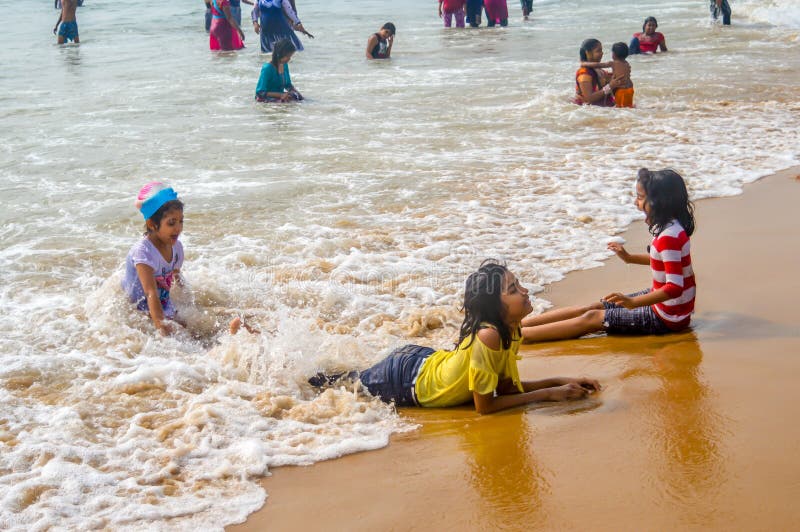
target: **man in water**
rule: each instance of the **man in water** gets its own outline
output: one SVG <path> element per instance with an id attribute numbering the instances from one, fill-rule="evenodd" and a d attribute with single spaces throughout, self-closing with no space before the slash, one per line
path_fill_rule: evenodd
<path id="1" fill-rule="evenodd" d="M 731 13 L 731 9 L 728 0 L 710 0 L 710 9 L 711 15 L 714 21 L 717 21 L 720 15 L 722 15 L 723 25 L 730 25 Z"/>
<path id="2" fill-rule="evenodd" d="M 68 40 L 77 44 L 80 42 L 76 17 L 76 11 L 78 4 L 78 0 L 61 0 L 62 5 L 61 12 L 53 31 L 54 34 L 58 33 L 58 44 L 63 44 Z"/>

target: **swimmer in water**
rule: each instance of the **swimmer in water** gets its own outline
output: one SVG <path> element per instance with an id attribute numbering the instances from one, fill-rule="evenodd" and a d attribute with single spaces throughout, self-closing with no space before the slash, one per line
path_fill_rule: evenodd
<path id="1" fill-rule="evenodd" d="M 77 44 L 80 42 L 76 17 L 76 11 L 78 4 L 78 0 L 61 0 L 61 12 L 52 33 L 57 35 L 57 40 L 58 44 L 63 44 L 69 40 Z"/>

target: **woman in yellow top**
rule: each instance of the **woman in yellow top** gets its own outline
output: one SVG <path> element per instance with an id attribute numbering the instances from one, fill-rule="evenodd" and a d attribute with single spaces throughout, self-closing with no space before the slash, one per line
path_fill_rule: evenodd
<path id="1" fill-rule="evenodd" d="M 448 352 L 410 344 L 395 350 L 379 363 L 363 371 L 330 376 L 319 373 L 308 382 L 316 387 L 332 384 L 343 377 L 351 379 L 358 378 L 371 394 L 399 406 L 445 407 L 458 405 L 473 401 L 478 413 L 484 414 L 533 402 L 578 399 L 601 389 L 596 380 L 583 378 L 553 378 L 535 381 L 520 381 L 517 367 L 517 354 L 521 340 L 520 321 L 533 310 L 528 292 L 504 265 L 488 260 L 466 280 L 463 309 L 465 314 L 456 348 Z"/>

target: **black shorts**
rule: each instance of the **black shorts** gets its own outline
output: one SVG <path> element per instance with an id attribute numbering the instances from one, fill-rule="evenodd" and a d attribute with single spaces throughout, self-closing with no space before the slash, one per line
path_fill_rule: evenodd
<path id="1" fill-rule="evenodd" d="M 435 350 L 431 348 L 409 344 L 394 350 L 386 358 L 359 374 L 360 381 L 372 395 L 378 397 L 385 402 L 393 402 L 398 406 L 419 406 L 414 389 L 417 376 L 423 363 Z"/>
<path id="2" fill-rule="evenodd" d="M 645 335 L 659 335 L 672 332 L 656 314 L 651 305 L 628 309 L 620 305 L 603 301 L 605 312 L 603 325 L 607 333 L 612 334 Z M 633 297 L 649 293 L 651 289 L 647 289 L 627 295 Z"/>

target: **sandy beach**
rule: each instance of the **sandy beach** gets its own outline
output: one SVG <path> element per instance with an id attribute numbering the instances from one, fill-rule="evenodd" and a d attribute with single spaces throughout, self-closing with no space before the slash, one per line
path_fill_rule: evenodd
<path id="1" fill-rule="evenodd" d="M 798 308 L 800 256 L 796 235 L 800 225 L 794 210 L 800 191 L 799 168 L 793 168 L 748 185 L 741 196 L 699 201 L 696 206 L 698 228 L 691 242 L 698 287 L 697 309 L 692 332 L 661 337 L 622 338 L 605 336 L 524 347 L 519 367 L 522 378 L 581 374 L 598 378 L 606 389 L 596 396 L 580 402 L 539 405 L 481 417 L 469 407 L 435 410 L 405 409 L 401 415 L 421 425 L 418 431 L 394 436 L 387 448 L 303 467 L 276 468 L 262 482 L 269 495 L 264 507 L 231 531 L 282 530 L 311 527 L 347 530 L 432 530 L 691 529 L 787 530 L 799 528 L 800 450 L 800 389 L 795 380 L 800 373 L 800 312 Z M 627 266 L 613 257 L 602 268 L 573 272 L 541 294 L 559 306 L 595 300 L 612 291 L 633 291 L 649 285 L 647 267 Z M 650 240 L 644 223 L 637 221 L 623 234 L 629 250 L 642 250 Z"/>

